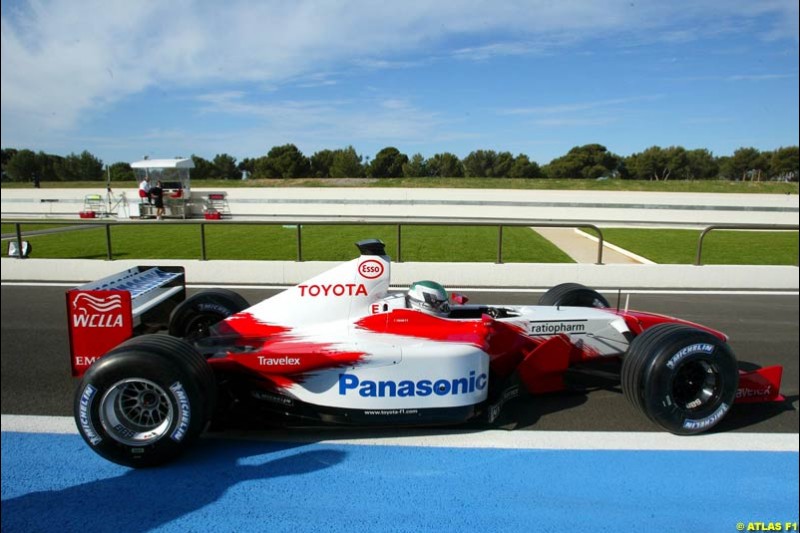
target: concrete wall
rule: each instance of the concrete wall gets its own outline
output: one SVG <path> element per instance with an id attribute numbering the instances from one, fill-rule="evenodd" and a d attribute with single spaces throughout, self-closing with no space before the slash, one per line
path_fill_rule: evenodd
<path id="1" fill-rule="evenodd" d="M 477 189 L 298 188 L 232 188 L 226 192 L 233 216 L 254 218 L 274 216 L 309 215 L 336 216 L 388 216 L 457 217 L 516 218 L 547 220 L 577 220 L 604 225 L 617 225 L 635 222 L 653 225 L 704 225 L 726 223 L 798 224 L 800 209 L 797 195 L 622 192 L 608 191 L 485 190 Z M 99 188 L 95 191 L 84 189 L 3 189 L 0 205 L 3 217 L 31 215 L 76 218 L 87 193 L 106 193 Z M 115 190 L 116 195 L 124 192 L 131 203 L 131 213 L 136 215 L 137 190 Z M 192 195 L 201 209 L 200 199 L 212 190 L 195 188 Z"/>
<path id="2" fill-rule="evenodd" d="M 643 289 L 798 290 L 798 268 L 789 266 L 733 266 L 547 264 L 427 263 L 393 263 L 392 268 L 392 285 L 403 286 L 420 279 L 434 279 L 449 287 L 505 287 L 545 289 L 564 282 L 576 282 L 600 289 Z M 187 283 L 222 285 L 229 284 L 290 285 L 299 283 L 340 263 L 337 262 L 237 261 L 162 260 L 158 261 L 132 260 L 119 261 L 85 260 L 20 259 L 2 258 L 2 281 L 64 281 L 77 283 L 95 280 L 140 264 L 181 265 L 186 268 Z"/>

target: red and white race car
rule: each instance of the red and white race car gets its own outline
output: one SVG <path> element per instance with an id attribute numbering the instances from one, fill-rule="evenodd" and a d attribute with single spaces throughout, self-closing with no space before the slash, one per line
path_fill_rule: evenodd
<path id="1" fill-rule="evenodd" d="M 451 424 L 477 419 L 494 422 L 505 402 L 521 393 L 542 394 L 566 389 L 568 372 L 591 372 L 594 365 L 621 358 L 620 384 L 628 400 L 655 423 L 675 434 L 696 434 L 714 427 L 729 411 L 734 401 L 780 401 L 781 366 L 742 373 L 723 333 L 672 317 L 611 308 L 602 295 L 582 285 L 567 283 L 551 288 L 535 306 L 466 305 L 457 294 L 448 299 L 436 282 L 418 282 L 408 293 L 389 292 L 390 262 L 379 240 L 357 242 L 361 256 L 252 306 L 234 292 L 221 289 L 202 291 L 186 299 L 181 268 L 139 267 L 67 292 L 73 374 L 83 378 L 75 394 L 74 415 L 82 437 L 98 454 L 114 462 L 135 467 L 158 465 L 178 456 L 213 420 L 222 420 L 240 406 L 254 407 L 288 421 L 381 426 Z M 169 334 L 147 334 L 161 324 L 168 326 Z"/>

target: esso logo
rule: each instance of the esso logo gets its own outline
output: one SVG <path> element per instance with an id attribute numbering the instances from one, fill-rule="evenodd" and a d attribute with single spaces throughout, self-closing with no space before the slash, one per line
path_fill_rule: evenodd
<path id="1" fill-rule="evenodd" d="M 358 270 L 361 276 L 368 279 L 375 279 L 381 276 L 384 272 L 384 267 L 382 263 L 376 260 L 367 260 L 359 265 Z"/>

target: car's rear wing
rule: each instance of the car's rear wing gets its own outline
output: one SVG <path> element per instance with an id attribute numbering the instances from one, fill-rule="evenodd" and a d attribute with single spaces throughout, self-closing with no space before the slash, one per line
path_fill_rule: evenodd
<path id="1" fill-rule="evenodd" d="M 154 266 L 138 266 L 67 291 L 66 296 L 72 375 L 80 376 L 101 356 L 111 349 L 132 336 L 137 328 L 165 326 L 172 308 L 185 299 L 185 280 L 183 267 Z"/>

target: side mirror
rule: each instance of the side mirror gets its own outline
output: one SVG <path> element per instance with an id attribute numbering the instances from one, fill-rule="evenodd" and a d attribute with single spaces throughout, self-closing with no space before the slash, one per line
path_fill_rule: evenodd
<path id="1" fill-rule="evenodd" d="M 469 301 L 468 297 L 458 293 L 452 293 L 450 297 L 451 301 L 454 303 L 461 305 L 465 304 Z"/>

